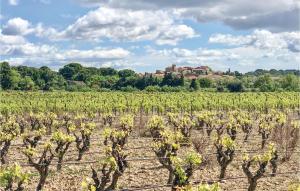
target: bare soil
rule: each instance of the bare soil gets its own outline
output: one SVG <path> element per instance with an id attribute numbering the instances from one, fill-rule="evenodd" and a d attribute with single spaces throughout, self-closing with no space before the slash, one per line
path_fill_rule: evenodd
<path id="1" fill-rule="evenodd" d="M 147 186 L 166 185 L 168 176 L 167 170 L 163 168 L 155 157 L 154 153 L 151 149 L 151 138 L 140 138 L 130 138 L 128 144 L 126 152 L 128 152 L 128 159 L 141 159 L 129 161 L 129 167 L 121 178 L 119 184 L 119 189 L 131 188 L 138 187 L 145 191 Z M 62 172 L 57 172 L 55 165 L 51 166 L 51 170 L 44 191 L 72 191 L 81 190 L 81 183 L 85 177 L 91 177 L 91 166 L 97 167 L 98 163 L 87 163 L 83 164 L 71 164 L 63 165 Z M 245 177 L 241 167 L 242 161 L 240 152 L 236 152 L 235 158 L 226 171 L 226 178 L 220 184 L 222 190 L 230 191 L 233 190 L 247 190 L 248 183 L 246 178 L 226 179 L 237 177 Z M 198 181 L 218 181 L 219 167 L 216 160 L 216 156 L 213 154 L 216 150 L 213 145 L 211 140 L 209 143 L 203 155 L 210 162 L 195 172 L 191 182 Z M 289 185 L 300 180 L 300 173 L 279 174 L 274 177 L 265 177 L 259 180 L 257 190 L 260 191 L 283 191 L 287 190 Z M 84 155 L 81 162 L 94 161 L 100 160 L 103 155 L 104 157 L 102 140 L 100 131 L 93 134 L 92 145 L 88 153 Z M 249 150 L 260 150 L 260 137 L 255 130 L 254 130 L 247 143 L 243 142 L 243 132 L 238 132 L 237 144 L 238 148 Z M 290 161 L 278 165 L 278 173 L 291 172 L 299 171 L 300 167 L 299 162 L 300 161 L 299 148 L 297 148 L 297 153 L 294 153 Z M 26 164 L 26 158 L 21 152 L 21 148 L 17 146 L 10 149 L 9 153 L 10 163 L 17 162 L 21 164 Z M 37 183 L 38 175 L 34 168 L 30 167 L 25 167 L 26 170 L 30 170 L 33 174 L 32 178 L 25 190 L 31 191 L 35 189 Z M 66 163 L 76 161 L 76 151 L 74 143 L 64 160 Z M 203 137 L 201 130 L 193 132 L 193 138 L 198 138 Z M 156 191 L 171 190 L 170 187 L 158 187 L 160 188 L 146 189 Z M 180 148 L 179 156 L 184 155 L 185 152 L 189 150 L 189 146 Z M 136 130 L 136 132 L 143 134 L 143 130 Z M 140 158 L 148 158 L 148 160 L 143 160 Z"/>

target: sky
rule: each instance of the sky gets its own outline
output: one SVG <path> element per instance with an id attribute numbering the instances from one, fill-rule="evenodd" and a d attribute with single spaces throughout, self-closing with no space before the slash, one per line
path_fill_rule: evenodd
<path id="1" fill-rule="evenodd" d="M 37 67 L 46 66 L 56 70 L 71 62 L 76 62 L 89 67 L 112 67 L 118 69 L 128 68 L 140 72 L 153 72 L 157 69 L 163 69 L 172 64 L 179 66 L 190 66 L 194 67 L 204 65 L 211 67 L 214 71 L 226 71 L 228 68 L 242 72 L 253 71 L 257 69 L 299 69 L 300 57 L 300 0 L 143 0 L 0 0 L 0 61 L 7 61 L 12 65 L 23 65 Z"/>

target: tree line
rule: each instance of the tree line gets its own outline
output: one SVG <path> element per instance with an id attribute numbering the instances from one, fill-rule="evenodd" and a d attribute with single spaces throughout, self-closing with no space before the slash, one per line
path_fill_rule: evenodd
<path id="1" fill-rule="evenodd" d="M 0 62 L 0 72 L 1 90 L 19 90 L 32 91 L 36 90 L 53 91 L 57 90 L 72 91 L 110 91 L 114 90 L 127 91 L 132 91 L 143 90 L 152 92 L 159 91 L 167 92 L 174 91 L 217 91 L 221 92 L 228 91 L 232 92 L 255 91 L 269 92 L 274 91 L 300 91 L 299 75 L 299 71 L 295 70 L 258 70 L 244 74 L 237 72 L 226 72 L 224 76 L 219 76 L 216 78 L 204 75 L 197 79 L 187 79 L 182 75 L 169 73 L 162 77 L 157 77 L 152 74 L 140 75 L 134 71 L 129 69 L 118 70 L 111 68 L 106 68 L 84 67 L 78 63 L 71 63 L 66 65 L 57 71 L 53 71 L 48 67 L 44 66 L 39 68 L 24 66 L 10 66 L 8 62 Z"/>

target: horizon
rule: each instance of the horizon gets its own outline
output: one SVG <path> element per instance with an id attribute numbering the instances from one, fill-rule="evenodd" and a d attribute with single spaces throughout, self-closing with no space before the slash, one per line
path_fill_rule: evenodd
<path id="1" fill-rule="evenodd" d="M 240 72 L 241 74 L 252 73 L 250 72 L 255 72 L 258 70 L 269 71 L 273 70 L 280 71 L 300 71 L 299 69 L 272 69 L 274 68 L 269 69 L 265 69 L 257 68 L 257 69 L 245 72 Z M 155 74 L 157 70 L 165 72 L 166 68 L 170 67 L 173 65 L 169 65 L 164 68 L 160 69 L 155 69 L 152 71 L 139 72 L 133 69 L 129 69 L 132 70 L 137 74 L 147 74 L 145 73 Z M 79 63 L 73 62 L 71 63 L 65 64 L 61 66 L 61 67 L 56 70 L 49 67 L 51 70 L 57 72 L 59 72 L 59 69 L 61 69 L 65 66 L 69 64 L 79 64 L 84 67 L 87 68 L 90 66 L 85 66 Z M 30 67 L 34 68 L 39 69 L 43 67 L 47 67 L 49 66 L 39 66 L 41 67 L 23 65 L 11 65 L 9 62 L 9 65 L 13 67 L 17 67 L 21 66 Z M 213 68 L 209 67 L 213 72 L 224 72 L 224 73 L 230 70 L 232 72 L 236 72 L 235 70 L 231 70 L 229 67 L 228 69 L 223 71 L 221 70 L 214 70 Z M 98 69 L 103 68 L 112 68 L 118 71 L 123 70 L 123 69 L 118 69 L 111 67 L 105 67 L 99 66 L 100 67 L 95 66 L 92 66 L 90 67 Z M 177 68 L 182 67 L 190 67 L 188 66 L 179 66 L 175 65 Z M 201 66 L 205 66 L 204 65 L 201 65 L 197 66 L 192 67 L 192 68 Z M 5 61 L 0 61 L 0 63 L 7 62 L 7 61 L 3 60 Z M 124 69 L 128 69 L 129 68 L 124 68 Z M 237 72 L 239 72 L 238 70 Z"/>
<path id="2" fill-rule="evenodd" d="M 200 0 L 189 0 L 185 1 L 175 0 L 158 1 L 154 0 L 125 0 L 121 1 L 113 0 L 68 0 L 64 1 L 52 0 L 29 0 L 25 2 L 20 0 L 2 0 L 1 4 L 0 23 L 0 61 L 6 61 L 13 66 L 23 65 L 38 68 L 42 66 L 46 66 L 56 71 L 65 65 L 74 62 L 86 67 L 111 67 L 118 70 L 123 69 L 131 69 L 138 73 L 151 72 L 162 70 L 171 65 L 196 67 L 197 66 L 208 66 L 215 71 L 225 71 L 229 68 L 233 71 L 244 73 L 259 69 L 268 70 L 272 69 L 281 70 L 299 70 L 300 35 L 299 24 L 300 3 L 293 0 L 269 0 L 261 2 L 246 0 L 242 1 L 236 0 L 214 1 Z"/>

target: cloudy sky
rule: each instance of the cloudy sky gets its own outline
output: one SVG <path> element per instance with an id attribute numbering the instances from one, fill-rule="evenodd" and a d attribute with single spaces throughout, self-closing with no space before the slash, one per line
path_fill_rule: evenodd
<path id="1" fill-rule="evenodd" d="M 39 67 L 45 65 L 55 70 L 70 62 L 78 62 L 86 66 L 124 68 L 130 68 L 139 72 L 152 71 L 162 69 L 171 64 L 186 66 L 208 65 L 215 70 L 225 70 L 229 68 L 243 72 L 259 69 L 299 69 L 300 57 L 300 0 L 144 0 L 1 0 L 0 23 L 0 60 L 5 60 L 14 65 L 23 65 Z"/>

